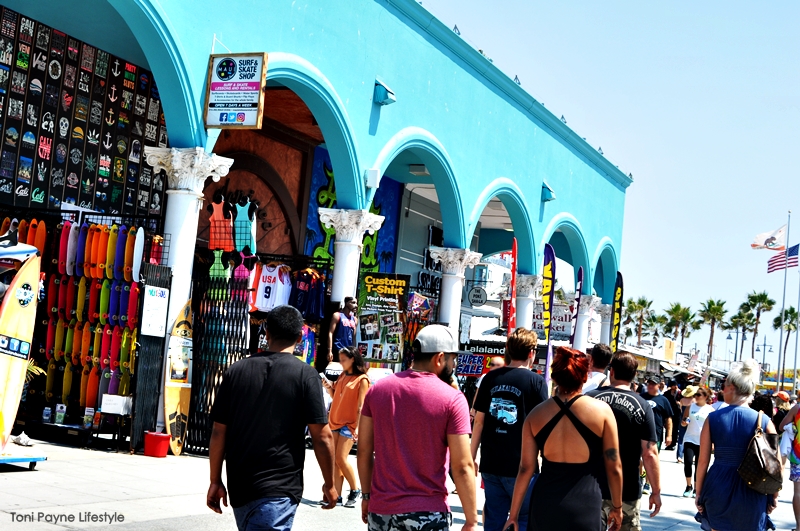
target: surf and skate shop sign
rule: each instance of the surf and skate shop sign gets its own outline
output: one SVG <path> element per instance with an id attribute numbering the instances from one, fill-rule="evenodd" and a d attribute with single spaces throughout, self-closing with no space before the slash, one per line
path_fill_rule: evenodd
<path id="1" fill-rule="evenodd" d="M 212 128 L 228 128 L 261 129 L 262 123 L 268 57 L 267 53 L 248 53 L 246 54 L 214 54 L 210 55 L 206 101 L 206 126 Z"/>

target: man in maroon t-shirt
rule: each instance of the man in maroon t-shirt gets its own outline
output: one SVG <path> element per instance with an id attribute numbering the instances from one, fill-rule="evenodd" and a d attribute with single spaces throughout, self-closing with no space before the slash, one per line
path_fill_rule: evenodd
<path id="1" fill-rule="evenodd" d="M 443 325 L 429 325 L 420 331 L 412 346 L 414 361 L 411 369 L 383 379 L 367 392 L 359 425 L 358 471 L 362 484 L 362 518 L 370 531 L 407 530 L 441 531 L 449 529 L 452 518 L 447 501 L 446 476 L 450 465 L 466 522 L 461 530 L 470 531 L 477 529 L 475 471 L 470 449 L 470 422 L 468 406 L 464 395 L 449 385 L 455 366 L 458 344 L 455 332 Z"/>

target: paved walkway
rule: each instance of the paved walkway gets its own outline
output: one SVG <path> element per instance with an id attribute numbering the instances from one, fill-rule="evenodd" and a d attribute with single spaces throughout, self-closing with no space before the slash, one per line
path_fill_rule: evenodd
<path id="1" fill-rule="evenodd" d="M 221 516 L 210 512 L 205 506 L 205 496 L 208 485 L 208 461 L 204 458 L 186 456 L 157 459 L 141 456 L 78 449 L 38 442 L 33 450 L 47 455 L 48 460 L 39 464 L 35 470 L 9 465 L 0 465 L 0 529 L 11 531 L 50 531 L 82 529 L 112 529 L 118 531 L 144 531 L 189 529 L 193 531 L 237 529 L 229 507 Z M 320 498 L 321 477 L 312 452 L 308 450 L 305 477 L 305 495 L 296 517 L 294 529 L 320 531 L 365 529 L 359 518 L 360 509 L 337 508 L 326 512 L 313 504 Z M 681 497 L 684 485 L 682 465 L 675 463 L 675 452 L 663 452 L 662 457 L 664 507 L 660 515 L 653 519 L 643 518 L 644 531 L 700 529 L 693 519 L 695 511 L 693 500 Z M 791 504 L 792 485 L 787 481 L 777 510 L 772 515 L 780 531 L 794 528 Z M 35 521 L 42 512 L 62 519 L 56 524 L 44 522 L 13 522 L 12 512 L 18 515 L 31 515 Z M 88 512 L 95 515 L 122 515 L 125 521 L 112 523 L 79 521 Z M 464 523 L 458 496 L 450 495 L 455 523 Z M 72 515 L 74 522 L 64 522 L 63 517 Z M 483 493 L 479 490 L 479 503 L 483 504 Z"/>

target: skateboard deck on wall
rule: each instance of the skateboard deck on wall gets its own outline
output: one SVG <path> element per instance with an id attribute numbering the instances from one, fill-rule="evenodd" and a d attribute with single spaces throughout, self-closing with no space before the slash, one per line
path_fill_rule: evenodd
<path id="1" fill-rule="evenodd" d="M 40 254 L 44 257 L 47 235 L 47 227 L 45 221 L 40 221 L 36 229 L 33 245 L 39 250 Z M 29 235 L 31 230 L 29 227 Z"/>
<path id="2" fill-rule="evenodd" d="M 105 277 L 105 264 L 109 237 L 111 229 L 107 226 L 103 224 L 98 243 L 96 261 L 95 278 L 101 279 Z"/>
<path id="3" fill-rule="evenodd" d="M 109 321 L 112 326 L 116 326 L 119 325 L 120 301 L 121 292 L 122 290 L 120 281 L 113 280 L 111 284 L 109 307 Z"/>
<path id="4" fill-rule="evenodd" d="M 118 281 L 124 280 L 124 273 L 126 265 L 125 258 L 127 244 L 128 228 L 123 224 L 119 229 L 117 240 L 114 264 L 113 278 Z"/>
<path id="5" fill-rule="evenodd" d="M 66 262 L 66 274 L 71 276 L 75 275 L 75 268 L 77 259 L 78 245 L 78 239 L 80 235 L 81 227 L 77 223 L 73 223 L 70 228 L 67 245 Z"/>
<path id="6" fill-rule="evenodd" d="M 129 328 L 125 327 L 123 330 L 120 349 L 120 366 L 121 374 L 118 392 L 119 395 L 126 396 L 130 394 L 130 377 L 131 375 L 129 366 L 131 349 L 131 332 Z"/>
<path id="7" fill-rule="evenodd" d="M 111 375 L 108 390 L 108 394 L 117 395 L 121 379 L 120 362 L 119 363 L 122 334 L 120 328 L 115 325 L 112 332 L 110 365 Z"/>
<path id="8" fill-rule="evenodd" d="M 168 345 L 164 395 L 164 412 L 167 433 L 171 436 L 170 441 L 170 449 L 175 456 L 180 455 L 186 437 L 191 391 L 192 351 L 192 312 L 190 298 L 180 312 L 172 329 Z"/>
<path id="9" fill-rule="evenodd" d="M 75 270 L 75 275 L 82 277 L 85 275 L 84 266 L 88 236 L 90 228 L 88 224 L 85 221 L 80 228 L 77 244 Z"/>
<path id="10" fill-rule="evenodd" d="M 83 328 L 81 342 L 81 362 L 82 366 L 81 387 L 79 402 L 80 407 L 86 407 L 86 400 L 89 378 L 91 373 L 92 365 L 91 347 L 94 334 L 93 326 L 86 321 Z"/>
<path id="11" fill-rule="evenodd" d="M 84 259 L 84 276 L 91 278 L 93 278 L 92 264 L 94 259 L 93 249 L 94 247 L 94 239 L 97 233 L 97 226 L 94 224 L 90 224 L 85 246 Z"/>
<path id="12" fill-rule="evenodd" d="M 63 374 L 63 381 L 61 399 L 61 403 L 67 405 L 69 401 L 73 378 L 72 351 L 74 340 L 74 323 L 70 322 L 67 326 L 64 342 L 64 358 L 65 366 Z"/>
<path id="13" fill-rule="evenodd" d="M 34 246 L 37 234 L 38 222 L 35 218 L 29 222 L 28 226 L 28 230 L 25 241 L 19 241 L 22 243 L 26 243 L 26 244 Z"/>
<path id="14" fill-rule="evenodd" d="M 100 377 L 98 396 L 98 404 L 102 409 L 102 399 L 104 395 L 108 393 L 111 376 L 110 361 L 110 357 L 112 334 L 111 326 L 107 324 L 103 327 L 101 347 L 102 350 L 100 362 L 102 370 Z"/>
<path id="15" fill-rule="evenodd" d="M 12 429 L 22 394 L 36 319 L 36 309 L 38 300 L 41 259 L 38 255 L 27 260 L 13 279 L 0 306 L 0 334 L 4 339 L 0 340 L 0 452 L 4 449 Z"/>
<path id="16" fill-rule="evenodd" d="M 27 220 L 24 219 L 19 222 L 18 229 L 18 242 L 25 243 L 27 239 L 27 234 L 29 225 Z"/>
<path id="17" fill-rule="evenodd" d="M 100 293 L 102 286 L 101 281 L 94 279 L 90 279 L 90 288 L 89 305 L 86 311 L 87 315 L 87 319 L 90 323 L 95 324 L 97 323 L 99 317 L 98 308 Z"/>
<path id="18" fill-rule="evenodd" d="M 104 325 L 108 324 L 108 315 L 110 300 L 111 289 L 111 285 L 110 280 L 106 279 L 102 281 L 102 287 L 100 293 L 100 300 L 99 317 L 100 323 Z"/>
<path id="19" fill-rule="evenodd" d="M 58 258 L 58 270 L 59 274 L 64 275 L 66 274 L 66 265 L 68 246 L 69 237 L 71 229 L 71 221 L 64 221 L 61 225 L 60 234 L 60 238 Z"/>
<path id="20" fill-rule="evenodd" d="M 102 347 L 103 328 L 100 324 L 94 325 L 94 332 L 92 352 L 92 369 L 90 374 L 87 388 L 86 407 L 97 409 L 97 403 L 100 378 L 102 371 L 100 364 L 100 359 Z"/>
<path id="21" fill-rule="evenodd" d="M 105 277 L 108 279 L 114 279 L 114 269 L 116 253 L 117 242 L 119 231 L 119 227 L 115 224 L 110 227 L 108 240 L 106 249 L 105 272 Z"/>
<path id="22" fill-rule="evenodd" d="M 140 228 L 137 232 L 135 241 L 132 266 L 132 280 L 138 283 L 140 280 L 140 270 L 143 258 L 145 235 L 144 229 Z"/>
<path id="23" fill-rule="evenodd" d="M 138 321 L 139 301 L 140 289 L 137 282 L 132 282 L 129 293 L 129 299 L 127 313 L 128 325 L 133 331 L 137 327 Z"/>
<path id="24" fill-rule="evenodd" d="M 138 230 L 134 227 L 129 229 L 126 241 L 124 264 L 124 279 L 128 282 L 132 281 L 133 258 Z"/>
<path id="25" fill-rule="evenodd" d="M 86 320 L 85 314 L 88 291 L 88 287 L 92 280 L 85 277 L 81 277 L 78 283 L 78 289 L 75 314 L 76 319 L 80 322 L 85 322 Z"/>

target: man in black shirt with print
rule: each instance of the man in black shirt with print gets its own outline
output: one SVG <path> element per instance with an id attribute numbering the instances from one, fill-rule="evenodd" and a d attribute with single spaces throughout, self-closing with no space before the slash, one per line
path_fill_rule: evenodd
<path id="1" fill-rule="evenodd" d="M 631 391 L 630 385 L 636 373 L 638 363 L 633 355 L 625 351 L 618 351 L 612 359 L 610 367 L 610 384 L 585 394 L 610 404 L 617 423 L 619 443 L 619 452 L 623 470 L 623 518 L 620 531 L 641 531 L 639 505 L 642 492 L 639 471 L 639 464 L 642 460 L 652 488 L 649 500 L 649 507 L 653 511 L 649 516 L 654 517 L 660 510 L 662 504 L 660 494 L 660 472 L 658 454 L 656 447 L 656 427 L 652 408 L 642 397 Z M 608 481 L 599 481 L 603 498 L 603 512 L 601 520 L 604 527 L 609 512 L 613 506 L 608 488 Z"/>
<path id="2" fill-rule="evenodd" d="M 526 416 L 539 404 L 547 400 L 547 389 L 544 379 L 530 369 L 537 344 L 537 337 L 535 332 L 519 327 L 507 340 L 506 357 L 507 366 L 493 370 L 485 374 L 474 404 L 476 410 L 471 445 L 473 461 L 477 455 L 478 447 L 482 446 L 480 468 L 485 490 L 484 529 L 488 531 L 502 531 L 502 527 L 508 518 L 515 481 L 521 457 L 522 429 Z M 526 530 L 531 487 L 529 486 L 519 517 L 519 531 Z"/>
<path id="3" fill-rule="evenodd" d="M 673 409 L 668 400 L 665 396 L 658 394 L 658 385 L 661 379 L 657 376 L 648 376 L 646 382 L 646 391 L 640 395 L 649 404 L 653 411 L 656 426 L 657 444 L 659 451 L 661 451 L 663 441 L 666 447 L 672 445 L 673 429 Z"/>
<path id="4" fill-rule="evenodd" d="M 290 530 L 303 492 L 303 471 L 305 452 L 305 427 L 309 428 L 316 456 L 324 478 L 323 497 L 328 503 L 323 508 L 331 509 L 335 506 L 338 495 L 333 485 L 334 446 L 322 395 L 322 387 L 317 372 L 294 356 L 294 347 L 302 338 L 303 319 L 298 310 L 289 306 L 278 306 L 268 313 L 266 323 L 266 337 L 271 351 L 258 353 L 235 363 L 228 369 L 218 391 L 212 411 L 213 429 L 209 448 L 211 483 L 207 496 L 207 506 L 221 514 L 220 498 L 227 507 L 227 492 L 221 477 L 223 458 L 226 462 L 228 486 L 234 514 L 239 530 L 260 529 Z"/>

